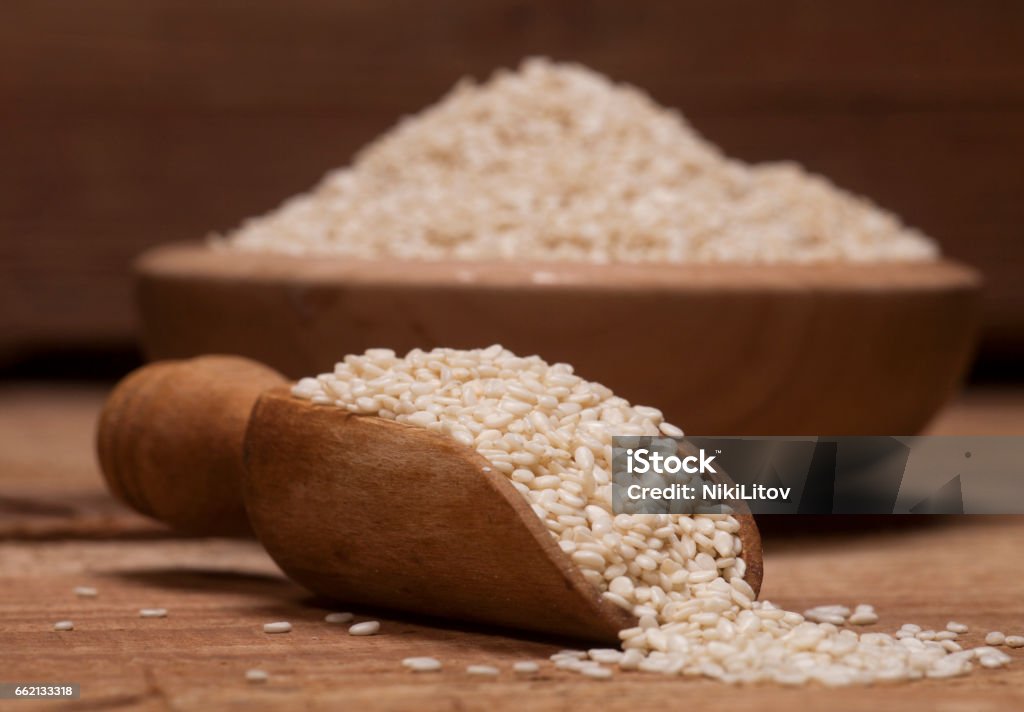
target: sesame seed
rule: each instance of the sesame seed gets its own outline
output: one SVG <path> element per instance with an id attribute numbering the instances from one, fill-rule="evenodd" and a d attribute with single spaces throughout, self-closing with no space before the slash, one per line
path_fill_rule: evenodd
<path id="1" fill-rule="evenodd" d="M 380 630 L 381 625 L 379 621 L 365 621 L 352 625 L 348 630 L 349 634 L 355 636 L 368 636 L 377 634 Z"/>
<path id="2" fill-rule="evenodd" d="M 857 606 L 846 622 L 852 625 L 871 625 L 879 622 L 879 617 L 872 606 L 863 604 Z"/>
<path id="3" fill-rule="evenodd" d="M 81 598 L 92 598 L 97 597 L 98 593 L 97 588 L 86 586 L 78 586 L 73 589 L 75 595 Z"/>
<path id="4" fill-rule="evenodd" d="M 139 610 L 139 616 L 142 618 L 165 618 L 168 614 L 167 609 L 161 608 L 144 608 Z"/>
<path id="5" fill-rule="evenodd" d="M 468 665 L 466 671 L 469 675 L 478 676 L 484 676 L 491 677 L 499 675 L 499 671 L 496 667 L 485 665 Z"/>
<path id="6" fill-rule="evenodd" d="M 575 659 L 579 660 L 587 658 L 587 652 L 580 650 L 568 649 L 564 649 L 550 656 L 550 660 L 567 659 Z"/>
<path id="7" fill-rule="evenodd" d="M 53 626 L 53 630 L 58 631 L 70 631 L 74 630 L 74 626 L 73 621 L 67 620 L 56 622 Z"/>
<path id="8" fill-rule="evenodd" d="M 409 657 L 402 660 L 402 665 L 414 672 L 427 672 L 438 671 L 442 669 L 442 663 L 437 659 L 430 657 Z"/>
<path id="9" fill-rule="evenodd" d="M 513 671 L 520 674 L 529 674 L 539 672 L 539 665 L 533 661 L 520 661 L 513 664 Z"/>
<path id="10" fill-rule="evenodd" d="M 597 663 L 606 664 L 617 664 L 623 659 L 623 651 L 612 649 L 592 649 L 588 651 L 589 658 Z"/>
<path id="11" fill-rule="evenodd" d="M 354 615 L 350 612 L 333 612 L 327 614 L 324 619 L 326 623 L 335 624 L 342 624 L 351 622 L 354 618 Z"/>
<path id="12" fill-rule="evenodd" d="M 251 669 L 245 672 L 245 679 L 251 683 L 261 683 L 265 682 L 269 679 L 269 675 L 266 671 L 259 669 Z"/>
<path id="13" fill-rule="evenodd" d="M 292 626 L 290 622 L 284 621 L 279 621 L 277 622 L 271 622 L 263 625 L 263 631 L 268 634 L 275 634 L 288 633 L 292 631 Z"/>

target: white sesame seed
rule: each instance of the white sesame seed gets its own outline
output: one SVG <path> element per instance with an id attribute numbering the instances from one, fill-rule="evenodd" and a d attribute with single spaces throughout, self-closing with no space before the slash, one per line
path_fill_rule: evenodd
<path id="1" fill-rule="evenodd" d="M 284 621 L 279 621 L 277 622 L 271 622 L 263 625 L 263 630 L 265 633 L 272 634 L 288 633 L 292 631 L 292 626 L 290 622 Z"/>
<path id="2" fill-rule="evenodd" d="M 563 649 L 549 657 L 553 660 L 560 658 L 586 659 L 587 655 L 586 651 L 571 649 Z"/>
<path id="3" fill-rule="evenodd" d="M 618 664 L 623 657 L 623 651 L 612 649 L 592 649 L 588 651 L 589 658 L 597 663 L 606 664 Z"/>
<path id="4" fill-rule="evenodd" d="M 265 682 L 269 679 L 269 675 L 266 671 L 259 669 L 251 669 L 246 671 L 245 676 L 246 680 L 252 683 L 261 683 Z"/>
<path id="5" fill-rule="evenodd" d="M 585 665 L 584 661 L 573 658 L 562 658 L 554 661 L 554 664 L 557 669 L 563 670 L 580 671 Z"/>
<path id="6" fill-rule="evenodd" d="M 601 554 L 592 551 L 584 550 L 579 550 L 573 553 L 571 557 L 574 563 L 584 568 L 602 569 L 606 566 L 606 562 L 604 558 Z"/>
<path id="7" fill-rule="evenodd" d="M 402 660 L 402 665 L 414 672 L 427 672 L 438 671 L 442 669 L 442 663 L 437 659 L 430 657 L 409 657 Z"/>
<path id="8" fill-rule="evenodd" d="M 991 655 L 1000 659 L 1004 659 L 1007 663 L 1012 659 L 1008 654 L 1000 650 L 996 647 L 990 646 L 980 646 L 969 651 L 979 658 L 983 655 Z"/>
<path id="9" fill-rule="evenodd" d="M 66 620 L 56 622 L 53 626 L 53 630 L 58 631 L 70 631 L 74 630 L 74 625 L 72 621 Z"/>
<path id="10" fill-rule="evenodd" d="M 1007 647 L 1014 648 L 1024 647 L 1024 636 L 1014 635 L 1005 637 L 1004 643 Z"/>
<path id="11" fill-rule="evenodd" d="M 520 661 L 513 664 L 513 671 L 520 674 L 529 674 L 538 672 L 539 666 L 535 661 Z"/>
<path id="12" fill-rule="evenodd" d="M 470 665 L 466 667 L 466 672 L 471 675 L 478 676 L 487 676 L 491 677 L 499 675 L 499 671 L 496 667 L 485 665 Z"/>
<path id="13" fill-rule="evenodd" d="M 612 671 L 608 668 L 596 666 L 587 666 L 580 671 L 583 676 L 595 679 L 608 679 L 612 677 Z"/>
<path id="14" fill-rule="evenodd" d="M 353 624 L 348 630 L 349 634 L 355 636 L 369 636 L 377 634 L 380 631 L 381 625 L 379 621 L 372 620 Z"/>
<path id="15" fill-rule="evenodd" d="M 986 644 L 992 646 L 1000 645 L 1004 644 L 1006 636 L 1002 632 L 996 631 L 992 631 L 987 634 L 985 638 Z"/>
<path id="16" fill-rule="evenodd" d="M 168 614 L 167 609 L 161 608 L 144 608 L 139 610 L 139 616 L 142 618 L 165 618 Z"/>
<path id="17" fill-rule="evenodd" d="M 92 598 L 98 596 L 98 592 L 96 588 L 87 586 L 78 586 L 73 589 L 75 595 L 81 598 Z"/>
<path id="18" fill-rule="evenodd" d="M 667 422 L 659 423 L 659 431 L 666 436 L 671 437 L 679 438 L 683 437 L 684 433 L 681 429 Z"/>
<path id="19" fill-rule="evenodd" d="M 326 623 L 339 624 L 348 623 L 352 621 L 355 616 L 349 612 L 333 612 L 326 615 L 324 619 Z"/>
<path id="20" fill-rule="evenodd" d="M 968 632 L 969 628 L 966 624 L 964 624 L 954 621 L 949 621 L 946 626 L 946 630 L 959 634 Z"/>
<path id="21" fill-rule="evenodd" d="M 848 618 L 847 622 L 852 625 L 870 625 L 878 622 L 879 616 L 873 611 L 861 610 L 857 610 Z"/>
<path id="22" fill-rule="evenodd" d="M 807 619 L 819 623 L 829 623 L 835 625 L 843 625 L 850 614 L 850 610 L 844 606 L 832 605 L 820 606 L 804 611 L 803 616 Z"/>

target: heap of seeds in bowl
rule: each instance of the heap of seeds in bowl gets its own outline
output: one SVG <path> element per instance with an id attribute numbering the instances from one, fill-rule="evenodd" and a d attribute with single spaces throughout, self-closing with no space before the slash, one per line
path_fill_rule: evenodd
<path id="1" fill-rule="evenodd" d="M 851 623 L 878 620 L 869 606 L 858 607 L 856 614 L 834 605 L 799 614 L 757 599 L 745 580 L 738 519 L 727 515 L 614 515 L 612 511 L 611 464 L 612 435 L 682 435 L 656 408 L 631 405 L 606 387 L 580 378 L 568 364 L 549 365 L 537 356 L 520 357 L 497 345 L 483 350 L 414 350 L 402 358 L 386 348 L 346 357 L 331 373 L 300 380 L 293 388 L 294 396 L 359 414 L 373 415 L 443 433 L 476 450 L 524 496 L 560 546 L 603 597 L 637 615 L 640 626 L 621 631 L 622 650 L 592 650 L 590 662 L 569 654 L 559 663 L 585 673 L 601 663 L 667 674 L 703 675 L 730 682 L 772 681 L 798 685 L 814 680 L 829 685 L 961 675 L 971 670 L 975 659 L 987 668 L 1009 663 L 1008 655 L 990 646 L 961 650 L 952 631 L 939 637 L 908 625 L 895 635 L 856 632 L 841 627 L 849 616 Z"/>
<path id="2" fill-rule="evenodd" d="M 249 221 L 225 238 L 215 238 L 212 244 L 243 250 L 374 258 L 484 260 L 551 260 L 601 262 L 778 262 L 927 260 L 937 256 L 937 245 L 866 200 L 843 191 L 789 162 L 750 166 L 727 157 L 696 133 L 677 112 L 661 107 L 641 91 L 577 65 L 530 59 L 517 72 L 499 71 L 482 86 L 464 79 L 439 103 L 404 121 L 360 152 L 352 165 L 329 174 L 314 191 L 293 198 L 272 213 Z"/>

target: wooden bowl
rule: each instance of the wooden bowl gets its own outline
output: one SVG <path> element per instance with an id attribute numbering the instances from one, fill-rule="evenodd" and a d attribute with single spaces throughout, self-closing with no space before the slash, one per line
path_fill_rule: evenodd
<path id="1" fill-rule="evenodd" d="M 136 263 L 143 344 L 149 358 L 182 358 L 205 353 L 235 353 L 259 360 L 294 378 L 330 370 L 344 355 L 387 346 L 401 353 L 416 347 L 482 347 L 498 342 L 518 353 L 573 364 L 581 376 L 604 383 L 633 402 L 657 407 L 691 435 L 803 435 L 910 434 L 918 432 L 951 394 L 969 363 L 976 331 L 980 279 L 973 270 L 952 262 L 800 265 L 619 265 L 372 261 L 230 252 L 193 244 L 173 244 L 148 251 Z"/>

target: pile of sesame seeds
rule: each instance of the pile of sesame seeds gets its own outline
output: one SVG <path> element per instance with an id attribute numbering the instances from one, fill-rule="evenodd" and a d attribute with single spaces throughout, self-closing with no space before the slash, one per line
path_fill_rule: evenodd
<path id="1" fill-rule="evenodd" d="M 332 372 L 301 380 L 292 388 L 295 397 L 438 431 L 477 451 L 523 495 L 564 551 L 606 599 L 634 613 L 639 625 L 620 632 L 622 649 L 566 653 L 555 660 L 556 666 L 600 679 L 608 668 L 708 677 L 731 683 L 770 681 L 794 686 L 814 681 L 831 686 L 964 675 L 978 663 L 987 668 L 1008 664 L 1009 656 L 990 645 L 964 650 L 954 640 L 963 628 L 953 621 L 942 634 L 906 625 L 895 635 L 850 630 L 846 625 L 868 625 L 878 620 L 872 606 L 822 606 L 800 614 L 757 599 L 745 579 L 738 520 L 725 515 L 613 515 L 611 501 L 611 435 L 680 435 L 682 431 L 664 422 L 658 409 L 631 405 L 604 386 L 581 379 L 568 364 L 549 365 L 536 356 L 520 357 L 497 345 L 485 349 L 412 351 L 403 358 L 384 348 L 346 357 Z"/>
<path id="2" fill-rule="evenodd" d="M 249 221 L 214 245 L 240 250 L 369 258 L 615 262 L 743 262 L 898 261 L 934 259 L 937 245 L 865 199 L 846 192 L 790 162 L 750 166 L 728 158 L 693 130 L 678 113 L 660 106 L 639 89 L 619 84 L 582 66 L 527 59 L 516 72 L 499 71 L 485 84 L 461 81 L 440 103 L 403 122 L 363 150 L 352 165 L 329 174 L 314 191 L 293 198 L 272 213 Z"/>

